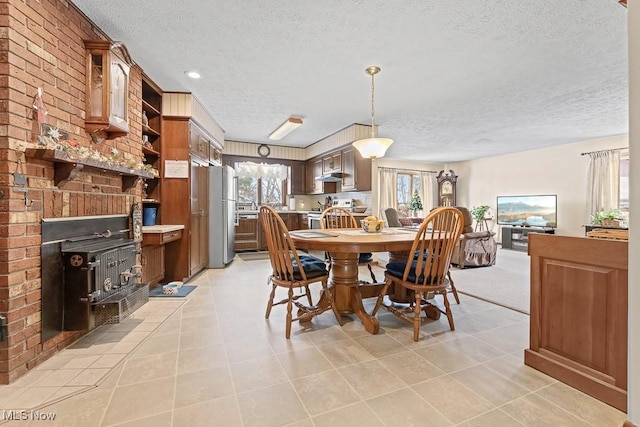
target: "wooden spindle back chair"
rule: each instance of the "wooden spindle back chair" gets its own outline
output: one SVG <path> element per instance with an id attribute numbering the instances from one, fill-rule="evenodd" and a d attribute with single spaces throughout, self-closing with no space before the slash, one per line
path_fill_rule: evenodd
<path id="1" fill-rule="evenodd" d="M 450 285 L 448 273 L 454 249 L 458 243 L 463 227 L 463 214 L 458 210 L 451 207 L 441 207 L 433 210 L 425 219 L 419 228 L 406 262 L 400 262 L 388 263 L 385 272 L 385 283 L 373 310 L 373 316 L 382 305 L 397 316 L 413 324 L 414 328 L 414 340 L 419 341 L 419 330 L 421 322 L 420 311 L 435 308 L 447 316 L 451 331 L 455 329 L 453 317 L 447 296 L 447 292 Z M 413 317 L 409 317 L 403 312 L 390 305 L 385 305 L 383 301 L 388 289 L 392 285 L 405 287 L 409 292 L 414 294 Z M 445 310 L 440 309 L 426 300 L 437 295 L 443 295 Z"/>
<path id="2" fill-rule="evenodd" d="M 361 228 L 356 218 L 347 209 L 340 207 L 330 207 L 323 211 L 320 220 L 321 229 L 344 228 Z M 371 263 L 371 254 L 360 254 L 360 257 L 367 266 L 373 283 L 377 283 L 377 280 L 373 271 Z M 361 283 L 368 283 L 370 282 L 361 281 Z"/>
<path id="3" fill-rule="evenodd" d="M 277 212 L 269 206 L 261 206 L 259 212 L 260 219 L 267 242 L 272 270 L 270 278 L 272 289 L 267 306 L 265 318 L 269 318 L 271 310 L 274 305 L 287 304 L 286 330 L 285 332 L 286 338 L 290 338 L 292 322 L 298 320 L 305 321 L 331 308 L 334 313 L 339 324 L 342 325 L 340 315 L 336 307 L 331 289 L 327 287 L 328 273 L 324 261 L 308 255 L 299 255 L 292 241 L 285 223 Z M 320 282 L 329 303 L 326 307 L 314 307 L 308 285 L 315 282 Z M 274 303 L 275 294 L 278 287 L 288 288 L 288 297 Z M 309 305 L 304 305 L 297 300 L 305 295 Z M 296 288 L 304 289 L 304 293 L 297 295 L 292 291 Z M 293 304 L 298 308 L 297 315 L 293 317 Z"/>

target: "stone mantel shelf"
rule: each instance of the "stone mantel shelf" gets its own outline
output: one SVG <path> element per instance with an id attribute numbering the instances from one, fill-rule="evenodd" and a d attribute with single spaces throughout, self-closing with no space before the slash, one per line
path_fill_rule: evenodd
<path id="1" fill-rule="evenodd" d="M 157 177 L 153 173 L 129 168 L 125 166 L 98 161 L 88 158 L 79 159 L 71 158 L 65 151 L 49 149 L 27 149 L 25 153 L 27 157 L 35 158 L 54 162 L 55 166 L 54 180 L 54 184 L 59 187 L 63 186 L 67 182 L 75 179 L 78 173 L 86 167 L 119 173 L 122 177 L 122 190 L 125 191 L 133 187 L 140 178 L 153 178 Z"/>

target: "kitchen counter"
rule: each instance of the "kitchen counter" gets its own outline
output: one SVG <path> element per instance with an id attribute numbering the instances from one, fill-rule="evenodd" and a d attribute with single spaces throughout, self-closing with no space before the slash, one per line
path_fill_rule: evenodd
<path id="1" fill-rule="evenodd" d="M 294 213 L 292 214 L 299 213 L 307 213 L 310 211 L 304 210 L 305 211 L 289 210 L 277 210 L 278 213 Z M 238 210 L 239 215 L 240 214 L 254 214 L 254 215 L 259 213 L 259 210 Z"/>
<path id="2" fill-rule="evenodd" d="M 186 227 L 183 225 L 155 225 L 153 226 L 143 226 L 142 229 L 143 234 L 146 233 L 161 233 L 159 234 L 175 231 L 184 229 Z"/>
<path id="3" fill-rule="evenodd" d="M 313 213 L 319 214 L 323 213 L 320 211 L 298 210 L 276 210 L 280 214 L 285 214 L 289 213 L 294 214 L 304 214 Z M 260 212 L 257 210 L 240 210 L 237 212 L 241 215 L 244 214 L 251 215 L 255 215 Z M 359 217 L 361 216 L 364 217 L 371 215 L 367 213 L 359 213 L 351 212 L 354 216 Z"/>
<path id="4" fill-rule="evenodd" d="M 182 239 L 183 235 L 184 225 L 155 225 L 151 226 L 142 226 L 143 235 L 141 261 L 142 267 L 143 282 L 148 283 L 151 288 L 160 284 L 165 278 L 165 244 L 174 245 Z"/>

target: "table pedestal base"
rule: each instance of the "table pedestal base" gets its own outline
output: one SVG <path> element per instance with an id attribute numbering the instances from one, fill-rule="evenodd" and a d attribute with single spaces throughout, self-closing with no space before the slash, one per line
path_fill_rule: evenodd
<path id="1" fill-rule="evenodd" d="M 348 253 L 331 253 L 331 258 L 332 262 L 329 280 L 329 285 L 332 289 L 337 306 L 338 312 L 342 314 L 354 314 L 360 319 L 364 326 L 366 331 L 372 334 L 377 334 L 379 331 L 379 323 L 377 319 L 366 312 L 363 305 L 362 298 L 376 297 L 382 288 L 382 284 L 358 284 L 358 254 Z M 330 305 L 323 294 L 319 300 L 319 305 Z"/>

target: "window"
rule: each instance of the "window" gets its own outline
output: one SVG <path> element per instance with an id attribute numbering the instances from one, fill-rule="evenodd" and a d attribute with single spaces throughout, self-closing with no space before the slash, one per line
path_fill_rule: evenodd
<path id="1" fill-rule="evenodd" d="M 396 197 L 397 209 L 400 216 L 405 217 L 409 216 L 409 210 L 408 208 L 411 197 L 416 190 L 420 194 L 420 177 L 418 174 L 404 173 L 398 173 L 397 176 Z"/>
<path id="2" fill-rule="evenodd" d="M 284 205 L 290 170 L 288 166 L 277 164 L 268 164 L 262 163 L 258 164 L 250 162 L 236 162 L 235 167 L 238 178 L 238 207 L 251 208 L 255 208 L 260 205 L 267 204 L 276 207 Z"/>
<path id="3" fill-rule="evenodd" d="M 620 175 L 619 188 L 619 209 L 628 213 L 629 207 L 629 151 L 622 151 L 620 154 L 620 160 L 619 171 Z"/>

